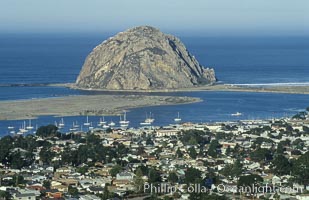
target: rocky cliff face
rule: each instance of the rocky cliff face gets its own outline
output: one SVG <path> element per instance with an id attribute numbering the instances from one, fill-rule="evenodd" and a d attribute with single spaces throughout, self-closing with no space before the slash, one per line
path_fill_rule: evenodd
<path id="1" fill-rule="evenodd" d="M 146 26 L 141 26 L 119 33 L 115 36 L 105 41 L 93 49 L 86 59 L 81 71 L 76 82 L 77 87 L 84 88 L 119 90 L 146 90 L 187 88 L 202 84 L 210 84 L 216 81 L 214 70 L 202 67 L 194 57 L 190 55 L 183 43 L 177 38 L 171 35 L 167 35 L 152 27 Z"/>

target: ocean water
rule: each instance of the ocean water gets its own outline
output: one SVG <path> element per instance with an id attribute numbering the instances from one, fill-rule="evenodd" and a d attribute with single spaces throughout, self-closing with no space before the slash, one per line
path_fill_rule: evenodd
<path id="1" fill-rule="evenodd" d="M 88 53 L 98 44 L 107 38 L 112 34 L 100 35 L 16 35 L 0 35 L 0 101 L 7 100 L 27 99 L 75 95 L 94 94 L 96 93 L 68 89 L 60 87 L 30 86 L 19 87 L 11 84 L 41 84 L 74 82 Z M 190 51 L 203 66 L 213 67 L 220 82 L 236 84 L 309 84 L 309 37 L 287 37 L 283 38 L 267 37 L 220 37 L 180 37 Z M 164 106 L 133 109 L 127 114 L 132 126 L 138 126 L 138 123 L 144 119 L 147 112 L 153 112 L 156 118 L 155 125 L 165 125 L 173 122 L 177 112 L 181 112 L 181 118 L 185 121 L 201 122 L 266 118 L 287 116 L 292 115 L 308 106 L 309 106 L 309 95 L 287 94 L 253 93 L 227 92 L 194 92 L 190 93 L 174 93 L 169 95 L 183 95 L 203 98 L 204 102 L 178 106 Z M 8 134 L 7 126 L 12 125 L 18 128 L 23 121 L 0 121 L 0 135 Z M 61 119 L 50 116 L 44 116 L 34 120 L 32 124 L 45 125 Z M 66 124 L 71 125 L 74 120 L 81 123 L 86 120 L 84 116 L 65 118 Z M 244 113 L 239 117 L 232 117 L 231 114 L 237 112 Z M 110 120 L 119 121 L 118 117 L 105 117 Z M 95 124 L 99 117 L 89 117 Z"/>

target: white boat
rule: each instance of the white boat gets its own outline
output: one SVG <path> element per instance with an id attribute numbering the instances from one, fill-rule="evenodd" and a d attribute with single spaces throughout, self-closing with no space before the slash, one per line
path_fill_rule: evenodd
<path id="1" fill-rule="evenodd" d="M 153 117 L 152 113 L 150 112 L 148 119 L 146 115 L 146 118 L 145 122 L 148 123 L 153 123 L 155 120 Z"/>
<path id="2" fill-rule="evenodd" d="M 79 125 L 77 121 L 76 121 L 75 125 L 73 121 L 73 127 L 77 129 L 78 127 L 79 129 Z"/>
<path id="3" fill-rule="evenodd" d="M 124 117 L 122 121 L 121 116 L 120 114 L 120 122 L 119 120 L 120 126 L 124 127 L 122 126 L 128 126 L 129 122 L 129 121 L 126 120 L 126 112 L 124 112 Z"/>
<path id="4" fill-rule="evenodd" d="M 105 125 L 102 126 L 102 128 L 106 129 L 110 127 L 110 126 L 105 124 Z"/>
<path id="5" fill-rule="evenodd" d="M 86 122 L 83 124 L 86 126 L 90 126 L 89 119 L 89 117 L 87 115 Z"/>
<path id="6" fill-rule="evenodd" d="M 144 126 L 148 126 L 152 124 L 154 122 L 154 118 L 151 116 L 151 112 L 149 118 L 146 113 L 146 117 L 145 121 L 140 123 L 140 125 Z"/>
<path id="7" fill-rule="evenodd" d="M 150 126 L 152 124 L 149 122 L 141 122 L 140 125 L 145 126 Z"/>
<path id="8" fill-rule="evenodd" d="M 26 122 L 24 121 L 21 126 L 19 130 L 19 133 L 23 134 L 28 132 L 28 130 L 26 128 Z"/>
<path id="9" fill-rule="evenodd" d="M 242 114 L 243 113 L 237 112 L 230 115 L 233 116 L 241 116 Z"/>
<path id="10" fill-rule="evenodd" d="M 129 124 L 120 124 L 120 127 L 128 127 Z"/>
<path id="11" fill-rule="evenodd" d="M 90 122 L 89 130 L 93 130 L 95 128 L 92 126 L 92 122 Z"/>
<path id="12" fill-rule="evenodd" d="M 9 129 L 11 130 L 15 128 L 12 126 L 8 126 L 8 130 Z"/>
<path id="13" fill-rule="evenodd" d="M 177 118 L 174 119 L 175 122 L 179 122 L 183 119 L 180 118 L 179 111 L 177 117 Z"/>
<path id="14" fill-rule="evenodd" d="M 29 124 L 26 128 L 27 130 L 31 130 L 35 128 L 31 125 L 31 119 L 29 119 Z"/>
<path id="15" fill-rule="evenodd" d="M 108 126 L 112 127 L 116 125 L 112 120 L 108 125 Z"/>
<path id="16" fill-rule="evenodd" d="M 65 126 L 64 121 L 64 119 L 62 117 L 61 120 L 58 125 L 59 128 L 61 128 Z"/>
<path id="17" fill-rule="evenodd" d="M 36 124 L 35 129 L 33 132 L 33 134 L 36 134 L 36 132 L 38 129 L 38 124 Z"/>
<path id="18" fill-rule="evenodd" d="M 104 115 L 101 119 L 100 117 L 100 121 L 98 125 L 101 126 L 105 125 L 106 123 L 105 119 L 104 121 Z"/>
<path id="19" fill-rule="evenodd" d="M 77 130 L 75 129 L 77 128 L 70 128 L 69 131 L 73 131 L 72 132 Z"/>
<path id="20" fill-rule="evenodd" d="M 76 131 L 77 130 L 76 127 L 75 123 L 73 121 L 72 128 L 68 129 L 71 131 Z"/>
<path id="21" fill-rule="evenodd" d="M 11 133 L 9 134 L 13 134 L 17 133 L 13 130 L 9 132 Z"/>

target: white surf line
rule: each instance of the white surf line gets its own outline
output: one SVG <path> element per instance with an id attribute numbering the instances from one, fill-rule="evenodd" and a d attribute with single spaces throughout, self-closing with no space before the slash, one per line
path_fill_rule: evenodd
<path id="1" fill-rule="evenodd" d="M 225 85 L 238 86 L 309 86 L 309 82 L 288 82 L 284 83 L 260 83 L 244 84 L 227 84 Z"/>

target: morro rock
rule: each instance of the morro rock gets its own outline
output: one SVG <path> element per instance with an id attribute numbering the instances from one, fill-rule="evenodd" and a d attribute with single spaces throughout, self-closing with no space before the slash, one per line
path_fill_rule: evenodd
<path id="1" fill-rule="evenodd" d="M 213 69 L 202 67 L 194 57 L 188 51 L 182 42 L 174 36 L 165 34 L 155 28 L 147 26 L 140 26 L 121 32 L 105 41 L 93 49 L 86 59 L 81 71 L 76 82 L 77 87 L 85 89 L 131 90 L 144 90 L 167 89 L 188 88 L 204 84 L 210 84 L 216 81 L 215 73 Z"/>

